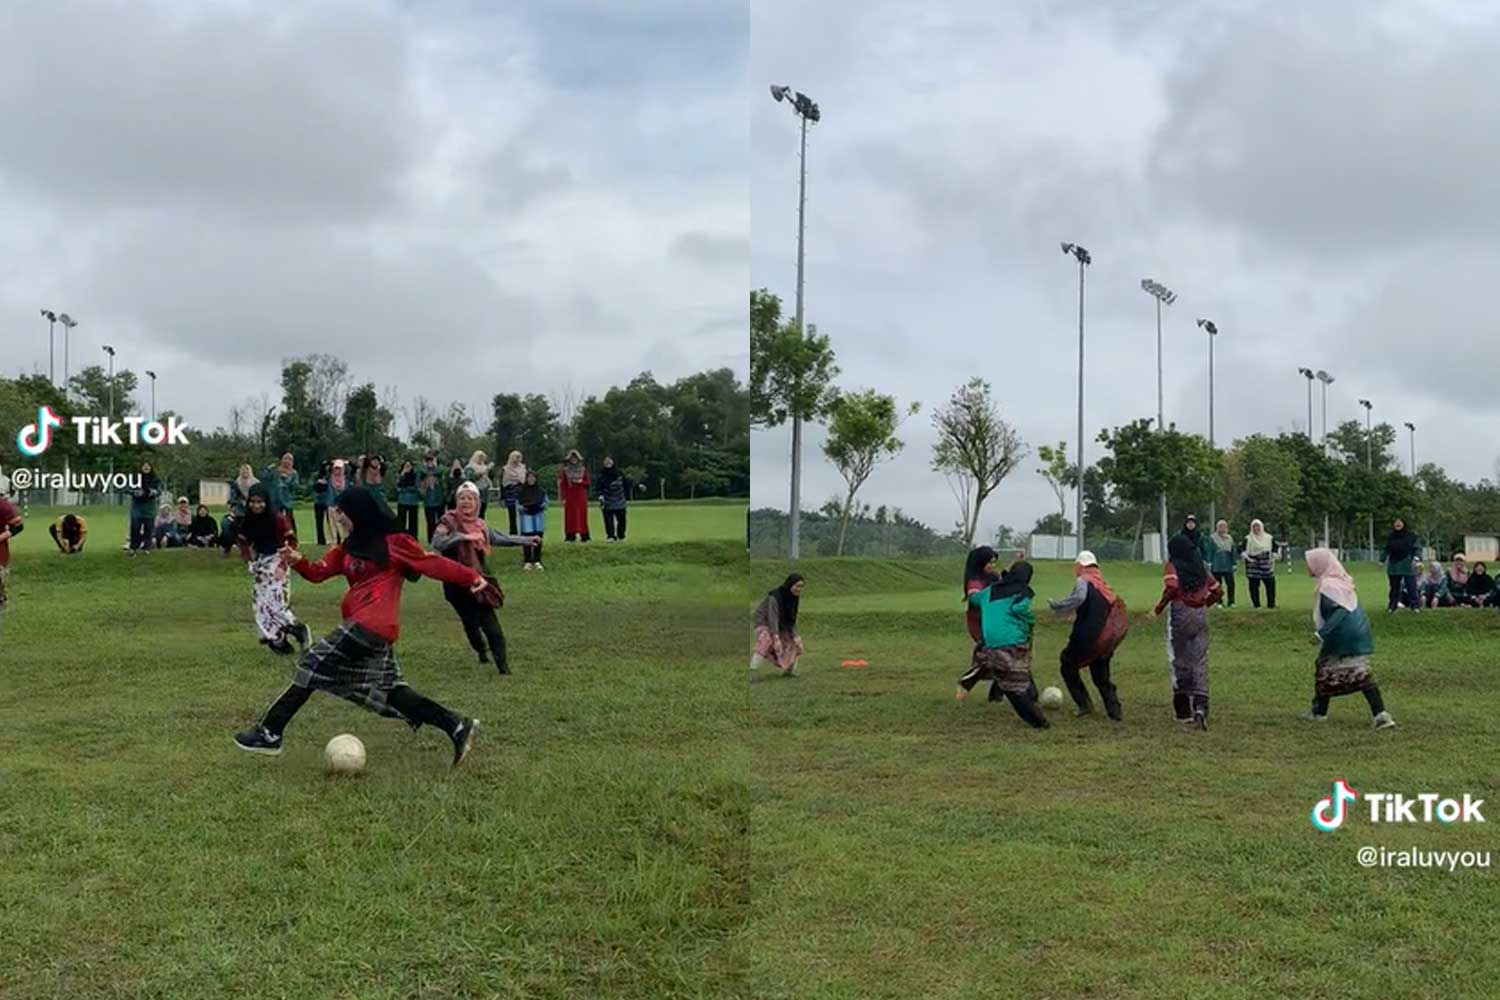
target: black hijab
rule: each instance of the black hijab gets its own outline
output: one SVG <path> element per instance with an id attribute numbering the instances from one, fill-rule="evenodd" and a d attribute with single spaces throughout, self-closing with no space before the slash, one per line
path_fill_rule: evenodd
<path id="1" fill-rule="evenodd" d="M 1185 530 L 1182 534 L 1174 537 L 1169 541 L 1168 550 L 1170 560 L 1177 573 L 1180 590 L 1184 592 L 1195 592 L 1203 586 L 1207 578 L 1207 568 L 1195 543 Z"/>
<path id="2" fill-rule="evenodd" d="M 599 480 L 600 486 L 606 486 L 611 484 L 618 480 L 622 479 L 623 475 L 617 462 L 610 466 L 602 467 L 600 471 Z"/>
<path id="3" fill-rule="evenodd" d="M 1200 543 L 1200 531 L 1197 520 L 1193 517 L 1184 521 L 1183 528 L 1181 534 L 1185 536 L 1196 546 Z M 1190 522 L 1193 527 L 1188 527 Z"/>
<path id="4" fill-rule="evenodd" d="M 1403 528 L 1398 531 L 1393 528 L 1386 541 L 1386 549 L 1389 559 L 1400 561 L 1407 558 L 1412 554 L 1417 540 L 1403 520 Z"/>
<path id="5" fill-rule="evenodd" d="M 258 482 L 251 486 L 247 496 L 246 512 L 240 521 L 239 534 L 250 542 L 255 552 L 261 555 L 272 555 L 278 551 L 280 542 L 277 529 L 277 517 L 271 506 L 269 493 L 264 484 Z M 258 514 L 251 512 L 248 500 L 259 496 L 264 502 L 263 510 Z"/>
<path id="6" fill-rule="evenodd" d="M 994 549 L 988 546 L 981 546 L 971 550 L 967 558 L 963 576 L 964 598 L 967 603 L 969 585 L 971 581 L 981 581 L 987 584 L 993 584 L 998 578 L 992 573 L 987 573 L 985 567 L 997 557 Z"/>
<path id="7" fill-rule="evenodd" d="M 1024 560 L 1019 560 L 1001 574 L 1000 580 L 990 587 L 990 600 L 1000 600 L 1021 596 L 1034 599 L 1035 595 L 1029 584 L 1033 574 L 1033 566 Z"/>
<path id="8" fill-rule="evenodd" d="M 352 521 L 352 531 L 341 547 L 351 556 L 384 567 L 388 561 L 387 537 L 399 532 L 395 521 L 390 515 L 387 505 L 367 487 L 359 486 L 348 489 L 337 499 L 336 506 Z"/>
<path id="9" fill-rule="evenodd" d="M 531 483 L 523 483 L 518 496 L 518 504 L 529 513 L 536 513 L 535 508 L 539 508 L 543 501 L 545 493 L 539 481 Z M 528 478 L 536 478 L 532 476 Z"/>
<path id="10" fill-rule="evenodd" d="M 76 515 L 69 513 L 62 518 L 61 536 L 67 541 L 76 544 L 82 536 L 82 524 Z"/>
<path id="11" fill-rule="evenodd" d="M 769 595 L 777 601 L 779 609 L 779 626 L 783 629 L 790 629 L 794 627 L 797 619 L 800 601 L 799 596 L 793 593 L 791 588 L 804 579 L 802 575 L 797 573 L 791 573 L 780 586 L 770 591 Z"/>

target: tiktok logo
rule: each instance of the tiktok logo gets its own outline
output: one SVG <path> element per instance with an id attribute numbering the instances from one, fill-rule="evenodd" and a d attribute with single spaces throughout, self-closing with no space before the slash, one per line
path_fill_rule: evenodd
<path id="1" fill-rule="evenodd" d="M 23 427 L 17 432 L 16 441 L 18 451 L 29 457 L 38 457 L 48 450 L 52 443 L 52 429 L 62 426 L 63 421 L 46 405 L 38 407 L 36 422 Z"/>
<path id="2" fill-rule="evenodd" d="M 1346 819 L 1345 804 L 1357 800 L 1360 795 L 1341 778 L 1336 778 L 1331 795 L 1320 800 L 1311 810 L 1310 820 L 1317 829 L 1324 832 L 1331 832 L 1341 827 Z"/>

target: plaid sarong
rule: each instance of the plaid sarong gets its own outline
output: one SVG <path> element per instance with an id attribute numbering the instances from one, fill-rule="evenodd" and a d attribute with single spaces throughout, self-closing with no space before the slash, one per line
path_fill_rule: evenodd
<path id="1" fill-rule="evenodd" d="M 8 586 L 9 566 L 0 566 L 0 612 L 4 611 L 8 603 Z"/>
<path id="2" fill-rule="evenodd" d="M 1025 694 L 1032 688 L 1033 680 L 1030 667 L 1031 651 L 1029 645 L 1013 645 L 999 648 L 984 647 L 975 651 L 975 660 L 982 668 L 982 674 L 991 677 L 1002 692 L 1009 694 Z"/>
<path id="3" fill-rule="evenodd" d="M 1315 677 L 1316 693 L 1321 697 L 1331 697 L 1369 689 L 1375 684 L 1368 654 L 1351 656 L 1318 656 L 1315 667 Z"/>
<path id="4" fill-rule="evenodd" d="M 389 704 L 388 695 L 392 689 L 405 685 L 392 644 L 357 623 L 345 622 L 326 637 L 312 644 L 299 660 L 292 681 L 295 686 L 325 691 L 388 718 L 409 720 Z"/>

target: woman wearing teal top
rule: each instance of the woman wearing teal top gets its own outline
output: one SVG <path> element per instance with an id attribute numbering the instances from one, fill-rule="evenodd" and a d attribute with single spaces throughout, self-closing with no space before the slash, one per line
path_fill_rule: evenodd
<path id="1" fill-rule="evenodd" d="M 400 466 L 397 482 L 397 519 L 399 528 L 414 539 L 419 539 L 418 528 L 417 509 L 422 500 L 422 494 L 418 487 L 417 475 L 410 460 L 404 460 Z"/>
<path id="2" fill-rule="evenodd" d="M 444 471 L 438 466 L 435 455 L 430 453 L 425 456 L 418 478 L 427 529 L 428 541 L 432 542 L 436 527 L 445 510 Z"/>
<path id="3" fill-rule="evenodd" d="M 1029 586 L 1033 569 L 1026 561 L 1018 561 L 1002 574 L 999 582 L 970 594 L 968 604 L 979 612 L 981 631 L 981 646 L 975 653 L 976 665 L 990 676 L 1023 721 L 1035 728 L 1049 728 L 1049 723 L 1035 705 L 1036 690 L 1030 667 L 1034 616 L 1031 607 L 1035 594 Z"/>
<path id="4" fill-rule="evenodd" d="M 298 534 L 293 506 L 296 492 L 300 484 L 299 476 L 295 469 L 293 455 L 289 452 L 283 454 L 277 466 L 268 469 L 262 478 L 269 493 L 273 512 L 284 513 L 292 524 L 293 534 Z"/>
<path id="5" fill-rule="evenodd" d="M 1380 560 L 1385 566 L 1389 584 L 1388 597 L 1388 614 L 1395 612 L 1399 603 L 1404 603 L 1415 612 L 1420 611 L 1416 593 L 1414 559 L 1418 554 L 1418 542 L 1416 537 L 1406 526 L 1403 519 L 1398 517 L 1393 524 L 1393 529 L 1386 541 Z"/>
<path id="6" fill-rule="evenodd" d="M 1319 548 L 1308 551 L 1305 557 L 1309 573 L 1317 582 L 1313 615 L 1315 629 L 1314 640 L 1321 646 L 1315 665 L 1315 693 L 1310 710 L 1302 715 L 1307 721 L 1326 722 L 1330 698 L 1359 691 L 1366 697 L 1377 730 L 1394 727 L 1395 723 L 1385 708 L 1370 667 L 1373 646 L 1368 617 L 1359 605 L 1354 582 L 1331 551 Z"/>
<path id="7" fill-rule="evenodd" d="M 1209 536 L 1209 563 L 1212 574 L 1219 582 L 1226 596 L 1226 606 L 1232 608 L 1235 604 L 1235 572 L 1239 556 L 1234 538 L 1229 533 L 1227 521 L 1221 519 L 1217 523 L 1214 533 Z"/>

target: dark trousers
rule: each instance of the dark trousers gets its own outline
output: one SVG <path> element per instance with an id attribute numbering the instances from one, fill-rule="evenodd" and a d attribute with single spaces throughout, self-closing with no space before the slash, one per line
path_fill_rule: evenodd
<path id="1" fill-rule="evenodd" d="M 523 564 L 539 564 L 542 560 L 543 537 L 540 533 L 528 532 L 523 536 L 536 539 L 535 545 L 523 547 Z"/>
<path id="2" fill-rule="evenodd" d="M 618 510 L 603 509 L 603 517 L 607 538 L 617 540 L 624 540 L 626 532 L 626 510 L 622 508 Z"/>
<path id="3" fill-rule="evenodd" d="M 1382 697 L 1377 685 L 1372 685 L 1362 691 L 1367 700 L 1372 716 L 1378 715 L 1385 710 Z M 1313 699 L 1312 708 L 1314 714 L 1320 716 L 1326 716 L 1329 708 L 1330 696 L 1315 695 Z"/>
<path id="4" fill-rule="evenodd" d="M 145 550 L 151 548 L 151 538 L 153 519 L 151 515 L 140 515 L 132 514 L 130 518 L 129 527 L 130 532 L 129 536 L 130 548 L 133 552 L 138 549 Z"/>
<path id="5" fill-rule="evenodd" d="M 513 535 L 518 534 L 518 509 L 516 505 L 512 503 L 507 503 L 506 508 L 508 517 L 509 529 L 509 533 Z"/>
<path id="6" fill-rule="evenodd" d="M 418 528 L 417 506 L 413 504 L 398 504 L 397 518 L 399 529 L 414 539 L 419 539 Z"/>
<path id="7" fill-rule="evenodd" d="M 1098 690 L 1110 718 L 1118 721 L 1123 715 L 1116 687 L 1110 679 L 1111 656 L 1106 656 L 1088 665 L 1094 684 Z M 1076 706 L 1085 711 L 1092 709 L 1091 699 L 1081 677 L 1081 665 L 1071 663 L 1066 649 L 1062 656 L 1061 673 L 1066 686 Z"/>
<path id="8" fill-rule="evenodd" d="M 1179 721 L 1190 721 L 1194 712 L 1201 712 L 1207 718 L 1209 703 L 1207 694 L 1190 697 L 1187 692 L 1173 692 L 1173 708 L 1175 718 Z"/>
<path id="9" fill-rule="evenodd" d="M 487 509 L 487 499 L 481 499 L 480 503 L 479 514 L 480 520 L 484 519 Z"/>
<path id="10" fill-rule="evenodd" d="M 414 724 L 424 723 L 438 727 L 451 737 L 462 722 L 460 718 L 445 707 L 419 694 L 403 683 L 391 689 L 387 696 L 388 703 Z M 281 735 L 292 718 L 311 696 L 313 688 L 300 687 L 294 684 L 288 687 L 270 708 L 262 721 L 262 726 L 272 734 Z"/>
<path id="11" fill-rule="evenodd" d="M 1003 696 L 1008 699 L 1018 716 L 1029 725 L 1038 729 L 1049 728 L 1050 724 L 1036 704 L 1038 693 L 1034 680 L 1025 693 L 1019 694 L 1006 692 Z M 989 700 L 999 700 L 998 687 L 992 684 Z"/>
<path id="12" fill-rule="evenodd" d="M 498 670 L 507 673 L 506 642 L 494 608 L 481 604 L 473 599 L 465 588 L 444 584 L 445 597 L 458 615 L 464 629 L 467 640 L 476 653 L 482 656 L 488 650 Z"/>
<path id="13" fill-rule="evenodd" d="M 438 521 L 440 520 L 443 512 L 438 506 L 425 506 L 424 511 L 427 529 L 427 536 L 429 543 L 432 541 Z"/>
<path id="14" fill-rule="evenodd" d="M 1402 576 L 1388 575 L 1388 611 L 1393 611 L 1397 608 L 1398 604 L 1405 603 L 1407 607 L 1415 609 L 1419 606 L 1416 591 L 1415 576 Z"/>
<path id="15" fill-rule="evenodd" d="M 1227 606 L 1234 606 L 1235 602 L 1235 574 L 1231 572 L 1229 573 L 1213 573 L 1214 577 L 1217 579 L 1224 591 L 1225 597 L 1225 602 Z"/>
<path id="16" fill-rule="evenodd" d="M 1262 585 L 1264 585 L 1266 596 L 1266 607 L 1275 609 L 1276 580 L 1273 576 L 1268 578 L 1248 577 L 1249 590 L 1252 606 L 1258 608 L 1260 607 L 1260 593 Z"/>
<path id="17" fill-rule="evenodd" d="M 319 503 L 314 505 L 316 543 L 320 546 L 326 545 L 326 538 L 325 529 L 328 517 L 328 507 L 324 504 Z"/>

